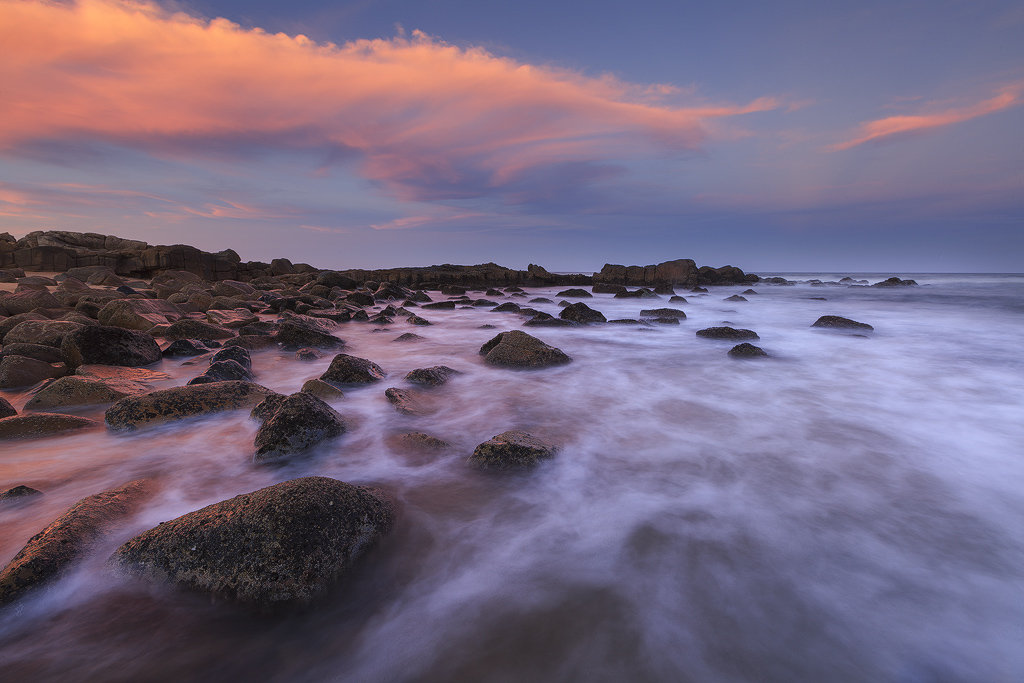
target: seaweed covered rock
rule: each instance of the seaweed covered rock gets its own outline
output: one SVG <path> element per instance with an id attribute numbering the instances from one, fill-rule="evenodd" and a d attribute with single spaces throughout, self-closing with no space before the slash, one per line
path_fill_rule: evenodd
<path id="1" fill-rule="evenodd" d="M 382 380 L 387 374 L 380 366 L 366 359 L 344 354 L 337 354 L 326 371 L 319 378 L 331 384 L 366 384 Z"/>
<path id="2" fill-rule="evenodd" d="M 324 477 L 306 477 L 287 481 L 208 506 L 161 524 L 131 539 L 116 551 L 113 559 L 123 567 L 152 580 L 164 581 L 264 611 L 296 604 L 308 604 L 338 580 L 378 539 L 391 530 L 395 517 L 394 506 L 381 492 Z"/>
<path id="3" fill-rule="evenodd" d="M 254 462 L 265 462 L 283 459 L 303 452 L 326 440 L 339 436 L 347 430 L 340 414 L 319 398 L 308 392 L 297 392 L 273 403 L 257 433 L 254 442 L 255 447 Z"/>
<path id="4" fill-rule="evenodd" d="M 571 362 L 571 358 L 559 349 L 545 343 L 539 339 L 519 330 L 513 330 L 500 333 L 482 346 L 480 352 L 486 362 L 492 365 L 514 368 L 540 368 L 561 365 Z"/>
<path id="5" fill-rule="evenodd" d="M 8 604 L 34 588 L 58 577 L 69 569 L 73 563 L 81 557 L 109 526 L 133 511 L 139 503 L 152 493 L 152 485 L 143 479 L 114 489 L 84 498 L 40 532 L 31 538 L 0 574 L 0 605 Z"/>
<path id="6" fill-rule="evenodd" d="M 105 418 L 108 427 L 114 430 L 130 430 L 223 411 L 253 407 L 275 392 L 255 383 L 244 381 L 223 381 L 219 382 L 183 386 L 160 390 L 137 396 L 121 399 L 106 411 Z"/>
<path id="7" fill-rule="evenodd" d="M 419 368 L 411 371 L 405 376 L 405 380 L 418 384 L 434 386 L 439 386 L 448 382 L 454 375 L 461 374 L 459 371 L 444 365 L 439 365 L 426 368 Z"/>
<path id="8" fill-rule="evenodd" d="M 540 460 L 551 458 L 557 453 L 558 447 L 524 431 L 511 430 L 501 433 L 478 445 L 469 459 L 470 464 L 479 469 L 486 470 L 509 470 L 528 469 L 538 464 Z"/>

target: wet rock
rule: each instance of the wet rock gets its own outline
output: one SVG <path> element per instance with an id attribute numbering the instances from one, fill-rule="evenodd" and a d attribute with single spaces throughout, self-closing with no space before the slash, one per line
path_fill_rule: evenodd
<path id="1" fill-rule="evenodd" d="M 540 368 L 568 364 L 572 359 L 558 348 L 551 346 L 524 332 L 517 330 L 501 332 L 482 346 L 480 352 L 486 362 L 500 367 L 521 368 Z"/>
<path id="2" fill-rule="evenodd" d="M 313 361 L 325 357 L 322 352 L 312 348 L 301 348 L 295 352 L 295 359 L 301 361 Z"/>
<path id="3" fill-rule="evenodd" d="M 253 351 L 276 347 L 277 343 L 274 337 L 259 335 L 242 335 L 226 340 L 223 345 L 225 347 L 238 347 Z"/>
<path id="4" fill-rule="evenodd" d="M 171 323 L 182 317 L 180 309 L 166 301 L 155 299 L 116 299 L 108 303 L 99 311 L 97 318 L 102 325 L 145 331 L 156 325 L 161 325 Z M 197 337 L 195 335 L 185 335 L 179 338 Z"/>
<path id="5" fill-rule="evenodd" d="M 293 319 L 284 319 L 279 324 L 275 339 L 283 348 L 290 350 L 305 347 L 328 349 L 340 348 L 345 346 L 345 342 L 328 331 L 323 324 L 313 323 L 307 320 Z"/>
<path id="6" fill-rule="evenodd" d="M 174 341 L 165 348 L 161 354 L 165 357 L 190 357 L 204 354 L 212 350 L 212 349 L 199 340 L 187 339 L 183 339 Z"/>
<path id="7" fill-rule="evenodd" d="M 592 287 L 591 291 L 596 294 L 599 293 L 604 293 L 613 294 L 624 293 L 628 291 L 624 285 L 607 283 L 595 283 Z"/>
<path id="8" fill-rule="evenodd" d="M 505 302 L 491 309 L 494 312 L 513 312 L 517 313 L 520 312 L 521 308 L 519 305 L 512 302 Z"/>
<path id="9" fill-rule="evenodd" d="M 887 287 L 910 286 L 915 286 L 918 284 L 915 280 L 909 279 L 904 280 L 894 276 L 880 282 L 874 283 L 872 287 Z"/>
<path id="10" fill-rule="evenodd" d="M 7 399 L 1 396 L 0 397 L 0 419 L 12 416 L 17 415 L 17 411 Z"/>
<path id="11" fill-rule="evenodd" d="M 573 326 L 575 323 L 555 317 L 545 312 L 539 312 L 523 324 L 526 326 L 559 327 Z"/>
<path id="12" fill-rule="evenodd" d="M 70 333 L 83 327 L 80 323 L 56 320 L 27 320 L 18 324 L 5 335 L 3 341 L 4 345 L 20 343 L 35 344 L 59 348 L 64 338 Z"/>
<path id="13" fill-rule="evenodd" d="M 0 501 L 15 501 L 42 495 L 42 491 L 23 485 L 17 485 L 6 490 L 0 493 Z"/>
<path id="14" fill-rule="evenodd" d="M 454 310 L 456 306 L 456 302 L 452 301 L 442 301 L 440 302 L 425 303 L 420 307 L 424 309 L 439 310 Z"/>
<path id="15" fill-rule="evenodd" d="M 601 313 L 591 308 L 582 302 L 577 302 L 563 308 L 558 318 L 582 324 L 607 322 L 605 316 Z"/>
<path id="16" fill-rule="evenodd" d="M 650 323 L 666 325 L 679 325 L 680 323 L 679 318 L 672 316 L 674 317 L 665 317 L 645 318 L 645 320 Z"/>
<path id="17" fill-rule="evenodd" d="M 17 343 L 13 344 L 5 344 L 0 352 L 0 357 L 13 356 L 21 356 L 31 358 L 48 363 L 59 363 L 63 361 L 63 357 L 59 348 L 37 344 L 25 343 Z"/>
<path id="18" fill-rule="evenodd" d="M 407 318 L 407 322 L 411 324 L 421 326 L 426 326 L 433 324 L 428 320 L 419 316 L 413 315 Z"/>
<path id="19" fill-rule="evenodd" d="M 420 335 L 411 332 L 409 333 L 404 333 L 391 341 L 395 342 L 409 342 L 423 339 L 425 338 Z"/>
<path id="20" fill-rule="evenodd" d="M 123 398 L 106 411 L 105 418 L 109 429 L 125 431 L 218 412 L 252 407 L 275 392 L 255 383 L 244 381 L 224 381 L 212 383 L 191 385 L 160 390 L 139 396 Z"/>
<path id="21" fill-rule="evenodd" d="M 341 415 L 321 399 L 308 392 L 297 392 L 282 399 L 266 418 L 257 433 L 254 441 L 255 451 L 253 459 L 257 463 L 281 460 L 304 452 L 324 441 L 340 436 L 347 430 Z"/>
<path id="22" fill-rule="evenodd" d="M 350 384 L 365 384 L 383 380 L 387 373 L 380 366 L 366 359 L 344 354 L 338 354 L 332 361 L 329 367 L 319 378 L 333 384 L 343 385 Z"/>
<path id="23" fill-rule="evenodd" d="M 440 386 L 446 383 L 455 375 L 461 374 L 458 370 L 443 365 L 414 369 L 405 376 L 405 380 L 418 384 L 434 386 Z"/>
<path id="24" fill-rule="evenodd" d="M 6 337 L 7 333 L 20 324 L 25 321 L 46 321 L 50 319 L 36 312 L 30 312 L 13 315 L 7 318 L 0 318 L 0 342 L 6 343 Z"/>
<path id="25" fill-rule="evenodd" d="M 581 288 L 570 288 L 557 293 L 557 296 L 569 298 L 592 298 L 592 294 L 586 290 Z"/>
<path id="26" fill-rule="evenodd" d="M 32 312 L 38 309 L 56 309 L 62 306 L 61 302 L 53 295 L 44 290 L 26 290 L 10 294 L 0 299 L 0 310 L 6 310 L 8 315 L 14 315 Z"/>
<path id="27" fill-rule="evenodd" d="M 216 352 L 211 359 L 211 365 L 220 361 L 233 360 L 247 370 L 251 370 L 252 365 L 250 353 L 247 349 L 240 347 L 226 347 Z"/>
<path id="28" fill-rule="evenodd" d="M 229 339 L 237 335 L 233 330 L 203 321 L 189 318 L 184 318 L 173 323 L 165 330 L 162 336 L 169 340 L 185 339 L 218 340 Z"/>
<path id="29" fill-rule="evenodd" d="M 188 385 L 238 380 L 251 380 L 252 376 L 251 372 L 235 360 L 230 359 L 213 362 L 202 375 L 189 381 Z"/>
<path id="30" fill-rule="evenodd" d="M 722 300 L 724 301 L 733 302 L 743 302 L 749 300 L 740 295 L 733 295 Z"/>
<path id="31" fill-rule="evenodd" d="M 140 480 L 80 500 L 65 513 L 29 540 L 0 574 L 0 605 L 10 604 L 31 590 L 59 577 L 84 555 L 109 527 L 135 510 L 141 502 L 151 495 L 153 487 L 148 481 Z"/>
<path id="32" fill-rule="evenodd" d="M 271 486 L 202 508 L 155 527 L 120 546 L 113 558 L 122 566 L 154 581 L 168 581 L 185 588 L 266 611 L 288 605 L 309 603 L 339 579 L 394 523 L 394 506 L 381 492 L 323 477 L 303 477 Z"/>
<path id="33" fill-rule="evenodd" d="M 746 342 L 745 342 L 733 347 L 728 353 L 729 356 L 735 358 L 749 358 L 766 357 L 769 355 L 761 348 Z"/>
<path id="34" fill-rule="evenodd" d="M 874 329 L 871 325 L 855 321 L 844 317 L 831 315 L 826 315 L 818 318 L 811 326 L 821 328 L 850 329 L 866 330 L 871 331 Z"/>
<path id="35" fill-rule="evenodd" d="M 746 329 L 738 329 L 727 326 L 720 326 L 707 328 L 697 331 L 696 335 L 703 338 L 741 341 L 746 340 L 755 340 L 760 338 L 753 330 Z"/>
<path id="36" fill-rule="evenodd" d="M 660 298 L 660 296 L 651 290 L 646 288 L 641 288 L 631 291 L 624 291 L 616 293 L 614 298 Z"/>
<path id="37" fill-rule="evenodd" d="M 421 416 L 433 412 L 424 404 L 419 396 L 414 392 L 407 390 L 393 387 L 385 390 L 385 397 L 400 414 Z"/>
<path id="38" fill-rule="evenodd" d="M 300 391 L 311 394 L 326 401 L 339 399 L 344 397 L 342 390 L 329 383 L 317 378 L 306 380 Z"/>
<path id="39" fill-rule="evenodd" d="M 702 293 L 706 294 L 710 291 L 704 287 L 698 286 L 694 287 L 690 290 L 693 293 Z"/>
<path id="40" fill-rule="evenodd" d="M 237 330 L 240 336 L 250 335 L 259 336 L 269 336 L 274 334 L 277 330 L 277 323 L 270 321 L 260 321 L 248 324 L 242 327 Z"/>
<path id="41" fill-rule="evenodd" d="M 669 303 L 681 303 L 683 304 L 688 303 L 684 296 L 675 295 L 669 298 Z"/>
<path id="42" fill-rule="evenodd" d="M 128 367 L 138 367 L 148 365 L 161 360 L 162 354 L 159 346 L 153 338 L 147 334 L 134 330 L 113 326 L 95 325 L 97 326 L 84 326 L 67 335 L 61 344 L 61 353 L 70 367 L 77 367 L 81 365 L 108 365 Z"/>
<path id="43" fill-rule="evenodd" d="M 39 389 L 25 405 L 25 410 L 37 410 L 50 411 L 62 408 L 90 405 L 111 404 L 127 396 L 146 394 L 147 388 L 142 384 L 128 381 L 112 380 L 104 380 L 74 375 L 59 378 Z"/>
<path id="44" fill-rule="evenodd" d="M 667 318 L 686 319 L 686 315 L 685 312 L 679 309 L 671 308 L 665 308 L 647 309 L 641 310 L 640 315 L 643 318 Z"/>
<path id="45" fill-rule="evenodd" d="M 0 440 L 7 439 L 27 439 L 40 438 L 87 428 L 95 426 L 97 421 L 82 417 L 53 413 L 32 413 L 12 416 L 0 419 Z"/>
<path id="46" fill-rule="evenodd" d="M 496 435 L 489 440 L 478 445 L 469 459 L 470 464 L 481 470 L 513 470 L 526 469 L 536 466 L 541 460 L 553 457 L 558 451 L 557 447 L 526 432 L 513 430 Z"/>
<path id="47" fill-rule="evenodd" d="M 7 389 L 31 386 L 46 379 L 59 377 L 65 374 L 66 368 L 61 364 L 53 364 L 27 357 L 11 355 L 0 358 L 0 389 Z"/>
<path id="48" fill-rule="evenodd" d="M 279 394 L 271 394 L 251 409 L 250 414 L 250 418 L 257 421 L 261 424 L 275 413 L 287 397 L 287 396 Z"/>
<path id="49" fill-rule="evenodd" d="M 453 446 L 449 443 L 440 438 L 421 432 L 407 432 L 390 437 L 386 440 L 393 449 L 400 450 L 409 450 L 424 453 L 438 452 L 446 450 Z"/>

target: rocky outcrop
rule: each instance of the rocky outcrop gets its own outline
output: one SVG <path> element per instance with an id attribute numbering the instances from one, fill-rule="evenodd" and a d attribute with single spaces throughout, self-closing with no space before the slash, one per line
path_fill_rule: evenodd
<path id="1" fill-rule="evenodd" d="M 145 480 L 139 480 L 114 489 L 84 498 L 40 532 L 31 538 L 0 574 L 0 605 L 9 604 L 33 589 L 61 576 L 79 559 L 83 556 L 107 528 L 135 510 L 140 503 L 151 495 L 153 486 Z"/>
<path id="2" fill-rule="evenodd" d="M 915 286 L 918 284 L 915 280 L 909 279 L 900 279 L 896 275 L 885 280 L 873 284 L 872 287 L 892 287 L 911 286 Z"/>
<path id="3" fill-rule="evenodd" d="M 155 340 L 147 334 L 135 330 L 110 326 L 83 326 L 65 337 L 61 345 L 61 353 L 66 363 L 72 368 L 84 365 L 106 365 L 128 367 L 139 367 L 155 363 L 162 358 L 161 350 Z"/>
<path id="4" fill-rule="evenodd" d="M 733 266 L 724 266 L 717 268 L 705 266 L 698 268 L 692 259 L 679 259 L 654 265 L 640 266 L 627 266 L 611 264 L 605 264 L 601 271 L 594 276 L 594 283 L 637 286 L 679 285 L 693 287 L 702 284 L 737 284 L 758 281 L 758 276 L 745 274 L 742 270 Z"/>
<path id="5" fill-rule="evenodd" d="M 480 349 L 480 353 L 488 364 L 511 368 L 528 368 L 533 369 L 561 365 L 571 362 L 571 358 L 559 349 L 543 342 L 537 338 L 518 330 L 501 332 L 483 345 Z"/>
<path id="6" fill-rule="evenodd" d="M 516 470 L 532 468 L 542 460 L 553 457 L 559 451 L 556 446 L 526 432 L 513 430 L 501 433 L 478 445 L 469 459 L 469 463 L 478 469 L 485 470 Z"/>
<path id="7" fill-rule="evenodd" d="M 346 431 L 346 426 L 340 414 L 319 398 L 308 392 L 298 392 L 275 402 L 257 415 L 264 415 L 264 420 L 255 437 L 254 463 L 281 460 L 306 451 L 322 442 L 339 436 Z"/>
<path id="8" fill-rule="evenodd" d="M 117 550 L 113 558 L 120 566 L 155 581 L 167 581 L 188 589 L 265 611 L 293 604 L 309 604 L 336 581 L 381 537 L 392 529 L 395 517 L 394 506 L 381 492 L 323 477 L 303 477 L 271 486 L 202 508 L 162 524 L 128 541 Z"/>
<path id="9" fill-rule="evenodd" d="M 121 431 L 135 429 L 217 412 L 253 407 L 275 392 L 255 383 L 244 381 L 225 381 L 220 382 L 190 385 L 155 391 L 147 394 L 121 399 L 105 412 L 106 423 L 110 429 Z"/>

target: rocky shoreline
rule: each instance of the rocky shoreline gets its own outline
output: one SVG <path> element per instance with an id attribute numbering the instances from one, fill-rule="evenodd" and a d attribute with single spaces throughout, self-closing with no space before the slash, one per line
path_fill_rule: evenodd
<path id="1" fill-rule="evenodd" d="M 642 327 L 680 324 L 687 314 L 680 308 L 649 305 L 634 319 L 610 320 L 582 300 L 601 292 L 619 298 L 658 299 L 668 295 L 672 304 L 688 303 L 674 288 L 686 288 L 688 296 L 708 296 L 706 286 L 756 283 L 760 278 L 734 267 L 710 268 L 682 259 L 649 266 L 606 265 L 595 275 L 554 275 L 537 265 L 520 272 L 493 264 L 376 270 L 320 270 L 278 258 L 269 264 L 243 261 L 231 250 L 212 254 L 182 245 L 164 247 L 108 236 L 54 231 L 33 233 L 19 240 L 0 235 L 0 280 L 16 286 L 0 293 L 0 390 L 28 390 L 31 395 L 20 412 L 0 396 L 0 445 L 87 430 L 132 432 L 226 411 L 248 410 L 259 425 L 251 450 L 253 467 L 283 463 L 346 434 L 346 417 L 330 404 L 348 391 L 384 383 L 389 373 L 372 360 L 343 353 L 346 343 L 336 335 L 339 325 L 360 322 L 385 328 L 399 318 L 416 327 L 430 326 L 430 311 L 460 308 L 508 312 L 528 328 L 627 324 Z M 392 529 L 400 510 L 387 493 L 322 477 L 303 477 L 267 487 L 188 513 L 135 536 L 116 551 L 112 563 L 142 577 L 175 584 L 262 611 L 312 602 Z M 71 569 L 108 527 L 143 505 L 158 483 L 143 480 L 87 497 L 30 540 L 0 574 L 0 606 L 12 603 Z M 518 328 L 497 332 L 478 349 L 483 363 L 512 371 L 533 371 L 573 363 L 571 355 Z M 529 469 L 559 453 L 559 444 L 513 429 L 478 445 L 466 465 L 489 473 Z M 329 367 L 295 393 L 282 395 L 255 382 L 252 353 L 271 348 L 294 352 L 296 363 L 333 354 Z M 444 364 L 414 369 L 404 377 L 414 387 L 390 386 L 382 391 L 400 415 L 430 415 L 433 395 L 460 373 Z M 764 359 L 771 354 L 748 342 L 760 339 L 753 330 L 719 326 L 696 331 L 696 337 L 737 343 L 728 354 L 737 359 Z M 165 358 L 192 358 L 200 372 L 185 385 L 153 390 L 151 366 Z M 559 316 L 530 307 L 554 300 L 529 297 L 522 286 L 562 287 Z M 812 326 L 866 334 L 872 326 L 837 316 L 823 316 Z M 29 504 L 40 492 L 17 484 L 0 495 L 0 504 Z M 424 450 L 445 450 L 446 442 L 426 433 L 410 432 L 400 438 Z M 106 406 L 103 422 L 73 413 L 82 406 Z M 892 277 L 876 286 L 908 286 L 915 282 Z M 409 331 L 392 341 L 415 341 L 419 336 Z M 764 284 L 791 284 L 773 277 Z M 824 284 L 862 286 L 852 281 Z M 748 301 L 736 294 L 726 301 Z"/>

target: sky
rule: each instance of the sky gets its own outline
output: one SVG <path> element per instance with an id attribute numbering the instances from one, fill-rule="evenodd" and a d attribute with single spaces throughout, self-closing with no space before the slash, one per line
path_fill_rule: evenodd
<path id="1" fill-rule="evenodd" d="M 1024 259 L 1024 5 L 1016 1 L 962 0 L 823 2 L 536 0 L 293 0 L 197 0 L 166 2 L 0 0 L 0 230 L 19 236 L 40 228 L 88 231 L 215 251 L 232 247 L 247 261 L 284 257 L 326 268 L 366 268 L 494 261 L 514 268 L 537 262 L 554 271 L 597 271 L 605 262 L 640 265 L 687 257 L 703 265 L 736 265 L 748 271 L 1021 272 Z"/>

